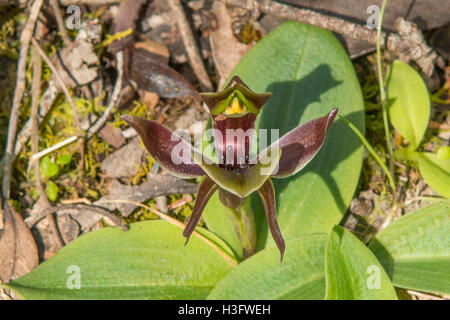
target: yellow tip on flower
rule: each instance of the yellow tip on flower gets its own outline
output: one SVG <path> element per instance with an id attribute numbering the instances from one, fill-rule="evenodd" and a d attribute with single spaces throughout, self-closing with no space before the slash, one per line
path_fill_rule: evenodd
<path id="1" fill-rule="evenodd" d="M 241 103 L 237 97 L 234 97 L 231 104 L 227 107 L 224 113 L 229 115 L 238 114 L 242 114 L 247 112 L 247 109 L 245 105 L 241 104 Z"/>

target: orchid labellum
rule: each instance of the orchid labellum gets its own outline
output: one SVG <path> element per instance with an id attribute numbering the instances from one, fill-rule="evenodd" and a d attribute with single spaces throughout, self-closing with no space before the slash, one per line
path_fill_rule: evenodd
<path id="1" fill-rule="evenodd" d="M 215 151 L 217 159 L 213 161 L 181 137 L 164 126 L 154 121 L 128 116 L 121 117 L 136 130 L 149 152 L 162 168 L 175 175 L 184 178 L 203 177 L 199 185 L 197 197 L 192 214 L 183 233 L 187 241 L 195 228 L 208 201 L 215 192 L 219 189 L 219 198 L 224 205 L 234 210 L 242 208 L 247 196 L 256 191 L 262 200 L 270 230 L 283 258 L 285 248 L 285 244 L 278 225 L 276 214 L 275 194 L 271 178 L 281 178 L 290 176 L 301 170 L 317 153 L 323 144 L 327 132 L 337 113 L 336 108 L 323 117 L 312 120 L 295 128 L 257 154 L 253 154 L 254 128 L 255 120 L 261 109 L 270 97 L 271 93 L 257 94 L 248 88 L 239 77 L 234 76 L 223 91 L 216 93 L 204 93 L 200 94 L 209 109 L 211 116 Z"/>

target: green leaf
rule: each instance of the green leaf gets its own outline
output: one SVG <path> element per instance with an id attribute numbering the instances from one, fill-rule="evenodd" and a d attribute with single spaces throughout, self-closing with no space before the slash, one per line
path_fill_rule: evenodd
<path id="1" fill-rule="evenodd" d="M 428 124 L 430 113 L 430 100 L 427 88 L 421 76 L 409 65 L 396 59 L 390 69 L 387 81 L 388 114 L 391 122 L 395 129 L 410 142 L 414 149 L 418 147 L 422 139 Z"/>
<path id="2" fill-rule="evenodd" d="M 335 226 L 330 235 L 327 244 L 325 256 L 326 284 L 326 299 L 331 300 L 362 300 L 397 299 L 395 291 L 389 278 L 382 267 L 373 254 L 360 240 L 351 233 L 339 226 Z"/>
<path id="3" fill-rule="evenodd" d="M 57 184 L 56 184 L 52 181 L 48 181 L 46 187 L 46 193 L 49 199 L 49 200 L 54 201 L 58 198 L 59 188 Z"/>
<path id="4" fill-rule="evenodd" d="M 62 249 L 55 255 L 30 273 L 3 286 L 11 289 L 25 299 L 204 299 L 219 280 L 233 268 L 221 255 L 194 235 L 185 248 L 181 229 L 161 220 L 132 224 L 127 232 L 119 228 L 106 228 L 89 233 L 74 241 Z M 78 270 L 81 289 L 76 289 L 77 279 Z M 218 239 L 203 229 L 202 234 L 209 234 L 210 238 Z"/>
<path id="5" fill-rule="evenodd" d="M 249 299 L 253 300 L 280 299 L 323 299 L 325 291 L 324 262 L 324 255 L 326 239 L 326 234 L 315 234 L 287 241 L 285 257 L 281 264 L 278 248 L 267 248 L 256 254 L 242 263 L 221 280 L 209 295 L 207 299 Z"/>
<path id="6" fill-rule="evenodd" d="M 235 255 L 241 261 L 243 257 L 243 251 L 242 246 L 233 226 L 232 221 L 230 218 L 231 213 L 231 209 L 226 207 L 221 203 L 217 191 L 210 199 L 202 214 L 203 217 L 206 223 L 207 228 L 227 243 L 227 245 L 231 248 Z"/>
<path id="7" fill-rule="evenodd" d="M 418 162 L 419 160 L 419 168 L 421 173 L 427 184 L 429 184 L 432 189 L 441 195 L 450 198 L 450 159 L 444 160 L 440 160 L 436 154 L 423 152 L 424 153 L 419 153 Z"/>
<path id="8" fill-rule="evenodd" d="M 55 163 L 48 156 L 43 158 L 42 158 L 40 162 L 40 169 L 41 175 L 45 178 L 49 178 L 53 177 L 57 175 L 59 171 L 59 166 Z"/>
<path id="9" fill-rule="evenodd" d="M 72 156 L 71 154 L 61 154 L 63 155 L 59 155 L 56 161 L 59 165 L 63 166 L 69 164 L 71 162 Z"/>
<path id="10" fill-rule="evenodd" d="M 399 287 L 446 294 L 450 294 L 450 207 L 448 201 L 434 205 L 429 206 L 408 214 L 391 223 L 372 240 L 369 246 L 392 279 L 393 284 Z"/>
<path id="11" fill-rule="evenodd" d="M 360 131 L 364 133 L 364 105 L 359 84 L 351 62 L 342 46 L 330 31 L 291 21 L 283 24 L 265 37 L 249 50 L 232 72 L 231 76 L 238 75 L 255 92 L 273 92 L 272 96 L 263 108 L 258 118 L 257 127 L 267 129 L 279 129 L 280 137 L 300 124 L 327 114 L 334 107 L 339 107 L 339 113 L 346 116 Z M 339 222 L 348 207 L 358 182 L 362 163 L 363 145 L 342 120 L 338 119 L 330 126 L 324 145 L 315 158 L 299 173 L 289 178 L 273 180 L 277 198 L 277 215 L 283 237 L 287 240 L 315 232 L 329 233 L 333 226 Z M 252 205 L 260 227 L 259 234 L 260 247 L 264 247 L 266 240 L 270 239 L 262 205 L 258 196 L 254 194 L 252 198 Z"/>

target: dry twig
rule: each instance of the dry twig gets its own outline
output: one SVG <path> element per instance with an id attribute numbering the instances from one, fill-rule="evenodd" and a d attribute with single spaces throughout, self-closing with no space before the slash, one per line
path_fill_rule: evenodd
<path id="1" fill-rule="evenodd" d="M 61 33 L 62 38 L 65 44 L 66 45 L 70 44 L 72 41 L 65 27 L 64 21 L 60 11 L 59 5 L 57 0 L 50 0 L 50 4 L 54 13 L 58 26 L 59 29 Z"/>
<path id="2" fill-rule="evenodd" d="M 46 114 L 47 114 L 58 95 L 59 91 L 56 85 L 55 85 L 51 79 L 47 88 L 42 95 L 39 108 L 39 111 L 37 115 L 37 119 L 39 123 L 43 120 Z M 13 153 L 13 159 L 15 159 L 25 145 L 29 138 L 31 133 L 31 119 L 28 119 L 18 134 L 16 140 Z"/>
<path id="3" fill-rule="evenodd" d="M 107 219 L 110 224 L 114 226 L 124 226 L 124 224 L 120 218 L 111 213 L 107 210 L 103 208 L 95 206 L 83 204 L 68 204 L 66 205 L 62 205 L 46 208 L 38 213 L 32 216 L 28 217 L 25 221 L 30 228 L 35 225 L 38 221 L 51 214 L 61 211 L 62 212 L 58 214 L 68 214 L 72 211 L 83 212 L 93 212 L 102 216 Z"/>
<path id="4" fill-rule="evenodd" d="M 40 92 L 40 85 L 42 70 L 42 66 L 41 59 L 37 50 L 33 46 L 32 51 L 33 77 L 32 80 L 32 98 L 30 120 L 31 118 L 31 149 L 33 155 L 39 152 L 39 148 L 38 143 L 39 139 L 38 134 L 38 122 L 37 118 L 38 108 L 38 103 Z M 40 174 L 39 161 L 34 161 L 31 159 L 35 173 L 35 182 L 40 198 L 47 199 L 46 194 L 41 181 Z M 48 199 L 46 202 L 48 203 Z"/>
<path id="5" fill-rule="evenodd" d="M 40 56 L 35 47 L 32 47 L 32 54 L 33 74 L 32 83 L 32 102 L 30 119 L 31 117 L 31 129 L 32 133 L 31 137 L 32 153 L 34 154 L 39 151 L 38 140 L 38 123 L 37 116 L 39 103 L 40 89 L 40 85 L 42 70 L 42 65 Z M 40 172 L 39 160 L 35 160 L 31 159 L 34 168 L 36 188 L 37 188 L 39 195 L 39 199 L 44 207 L 50 207 L 51 205 L 47 197 L 46 191 L 44 189 L 41 181 Z M 55 217 L 53 215 L 49 215 L 47 219 L 50 229 L 57 243 L 59 248 L 63 248 L 64 244 L 60 236 Z"/>
<path id="6" fill-rule="evenodd" d="M 190 26 L 188 22 L 183 9 L 179 0 L 168 0 L 169 5 L 172 11 L 177 22 L 178 28 L 192 68 L 198 79 L 203 90 L 212 91 L 213 87 L 207 73 L 201 57 L 194 37 Z"/>
<path id="7" fill-rule="evenodd" d="M 277 16 L 283 19 L 295 20 L 333 31 L 358 40 L 363 40 L 375 45 L 377 40 L 376 31 L 365 26 L 349 22 L 343 19 L 322 14 L 308 9 L 300 8 L 270 0 L 222 0 L 228 5 L 240 7 L 253 11 L 257 10 L 263 13 Z M 421 32 L 414 23 L 406 21 L 399 17 L 396 22 L 396 29 L 398 33 L 390 33 L 382 32 L 381 37 L 381 47 L 406 55 L 417 63 L 425 74 L 430 77 L 433 72 L 435 63 L 437 63 L 440 67 L 444 65 L 442 59 L 431 47 L 427 45 Z"/>
<path id="8" fill-rule="evenodd" d="M 29 45 L 35 26 L 36 21 L 43 3 L 43 0 L 35 0 L 31 7 L 29 16 L 25 27 L 21 34 L 20 43 L 20 51 L 17 70 L 17 77 L 16 84 L 10 116 L 9 123 L 6 148 L 4 158 L 3 169 L 2 194 L 5 199 L 9 199 L 11 178 L 12 174 L 13 154 L 17 130 L 20 103 L 23 97 L 25 86 L 25 76 L 26 60 L 28 53 Z"/>

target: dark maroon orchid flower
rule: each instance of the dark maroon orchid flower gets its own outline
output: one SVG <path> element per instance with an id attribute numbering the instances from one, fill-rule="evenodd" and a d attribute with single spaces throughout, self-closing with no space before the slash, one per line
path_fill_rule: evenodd
<path id="1" fill-rule="evenodd" d="M 216 161 L 212 160 L 204 155 L 179 135 L 154 121 L 127 116 L 121 117 L 136 130 L 150 154 L 168 172 L 183 178 L 203 177 L 199 185 L 197 199 L 191 216 L 183 233 L 187 241 L 195 228 L 207 203 L 213 194 L 218 190 L 221 201 L 226 206 L 234 209 L 240 207 L 251 193 L 257 191 L 262 201 L 271 233 L 283 257 L 285 244 L 277 222 L 275 196 L 271 177 L 280 178 L 291 176 L 301 170 L 317 153 L 323 144 L 327 132 L 337 113 L 336 108 L 323 117 L 312 120 L 295 128 L 257 154 L 252 153 L 255 138 L 254 123 L 260 110 L 270 97 L 271 93 L 256 94 L 251 90 L 235 75 L 223 91 L 216 93 L 200 93 L 211 114 Z"/>

